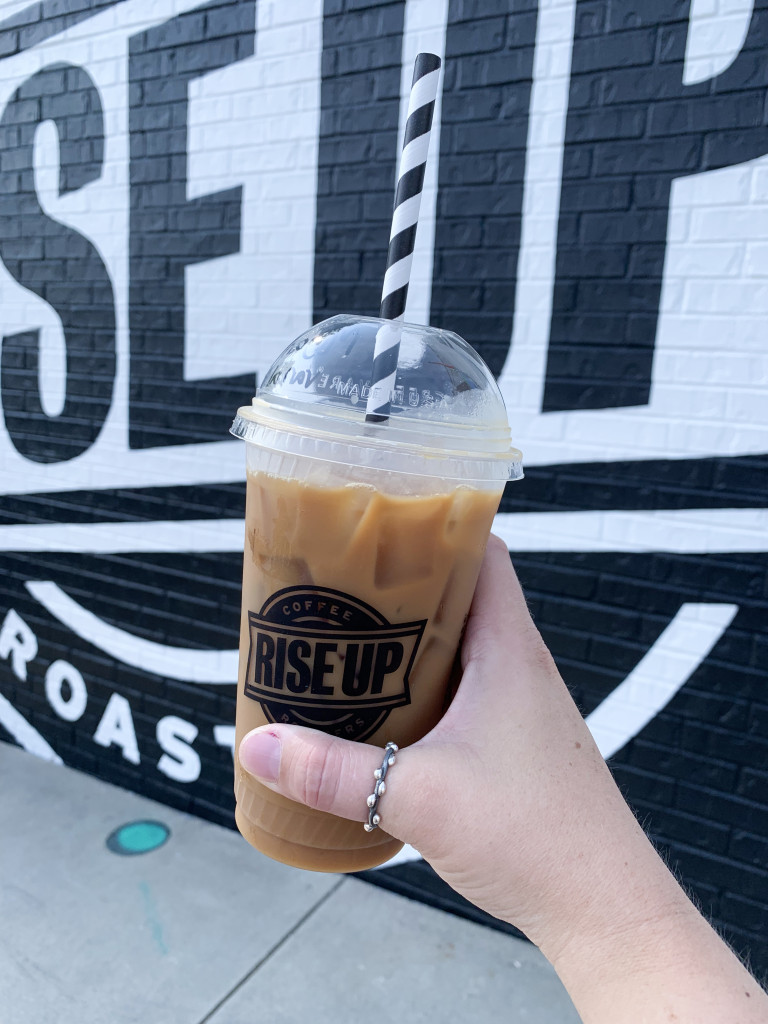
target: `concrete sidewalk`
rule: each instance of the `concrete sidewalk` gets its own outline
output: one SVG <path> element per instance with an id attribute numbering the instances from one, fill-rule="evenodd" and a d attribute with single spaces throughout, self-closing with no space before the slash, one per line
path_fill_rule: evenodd
<path id="1" fill-rule="evenodd" d="M 284 867 L 254 852 L 237 834 L 68 769 L 43 762 L 16 748 L 0 742 L 0 1020 L 5 1024 L 234 1024 L 276 1024 L 312 1019 L 316 1024 L 434 1020 L 544 1024 L 577 1024 L 579 1017 L 550 967 L 532 945 L 411 901 L 349 877 L 315 874 Z M 122 825 L 139 820 L 157 821 L 171 830 L 167 842 L 149 852 L 122 856 L 107 847 L 106 838 Z"/>

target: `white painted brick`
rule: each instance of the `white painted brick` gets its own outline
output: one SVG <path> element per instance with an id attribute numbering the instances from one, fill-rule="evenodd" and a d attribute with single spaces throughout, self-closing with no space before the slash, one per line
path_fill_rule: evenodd
<path id="1" fill-rule="evenodd" d="M 306 60 L 300 55 L 295 55 L 291 58 L 279 57 L 274 57 L 270 59 L 256 60 L 254 64 L 254 87 L 259 88 L 269 88 L 272 82 L 277 81 L 310 81 L 314 82 L 316 78 L 317 59 L 315 54 L 306 53 Z"/>
<path id="2" fill-rule="evenodd" d="M 739 4 L 743 11 L 729 17 L 723 9 L 713 9 L 712 0 L 694 0 L 691 11 L 690 43 L 695 41 L 697 48 L 697 56 L 707 54 L 717 57 L 720 64 L 740 49 L 739 42 L 743 41 L 743 33 L 753 4 Z M 703 16 L 708 7 L 710 16 Z"/>
<path id="3" fill-rule="evenodd" d="M 675 192 L 675 202 L 679 202 L 683 205 L 700 205 L 706 207 L 714 207 L 747 204 L 749 201 L 756 169 L 751 162 L 744 165 L 730 167 L 677 179 L 674 186 Z"/>
<path id="4" fill-rule="evenodd" d="M 300 112 L 311 111 L 317 115 L 319 107 L 319 95 L 316 81 L 302 81 L 273 85 L 265 96 L 264 91 L 252 88 L 228 97 L 232 105 L 232 115 L 237 124 L 243 121 L 259 120 L 268 123 L 281 113 L 291 116 L 290 135 L 302 134 L 306 131 L 305 122 L 297 119 Z M 281 133 L 286 135 L 286 122 L 283 119 Z"/>
<path id="5" fill-rule="evenodd" d="M 768 242 L 751 242 L 746 245 L 745 250 L 744 272 L 745 276 L 753 278 L 759 278 L 768 277 Z"/>
<path id="6" fill-rule="evenodd" d="M 551 290 L 547 281 L 542 282 L 532 281 L 526 289 L 524 310 L 530 314 L 536 311 L 549 311 L 551 304 Z"/>
<path id="7" fill-rule="evenodd" d="M 693 240 L 693 236 L 691 222 L 691 209 L 674 205 L 670 209 L 668 220 L 667 235 L 667 240 L 668 244 Z"/>
<path id="8" fill-rule="evenodd" d="M 685 306 L 686 312 L 713 313 L 730 313 L 737 317 L 753 314 L 768 314 L 768 283 L 760 284 L 744 281 L 705 281 L 691 280 L 686 283 Z"/>
<path id="9" fill-rule="evenodd" d="M 718 14 L 720 10 L 719 0 L 691 0 L 690 17 L 692 21 L 697 15 L 705 18 Z"/>
<path id="10" fill-rule="evenodd" d="M 537 317 L 529 316 L 525 309 L 518 306 L 515 310 L 514 345 L 516 350 L 524 353 L 532 347 L 536 353 L 538 350 L 538 345 L 532 341 L 532 333 L 536 331 Z M 516 377 L 519 379 L 524 370 Z"/>
<path id="11" fill-rule="evenodd" d="M 189 198 L 216 192 L 222 188 L 224 181 L 231 177 L 232 161 L 232 154 L 229 149 L 209 147 L 205 147 L 203 152 L 189 152 L 189 183 L 188 194 Z"/>
<path id="12" fill-rule="evenodd" d="M 693 389 L 689 380 L 684 379 L 684 383 L 665 387 L 665 394 L 676 414 L 676 419 L 681 417 L 706 420 L 725 417 L 727 404 L 727 393 L 719 387 L 707 387 L 699 386 Z"/>
<path id="13" fill-rule="evenodd" d="M 682 312 L 685 305 L 685 290 L 686 282 L 684 278 L 668 276 L 664 281 L 661 302 L 661 309 L 667 314 L 673 314 Z"/>
<path id="14" fill-rule="evenodd" d="M 258 146 L 241 146 L 233 156 L 234 161 L 244 161 L 250 166 L 258 168 L 259 173 L 278 173 L 303 167 L 311 167 L 315 165 L 316 144 L 314 140 L 288 139 L 281 142 L 272 142 Z"/>
<path id="15" fill-rule="evenodd" d="M 768 417 L 768 396 L 764 389 L 755 389 L 750 391 L 728 392 L 726 414 L 728 421 L 734 424 L 745 424 L 764 423 Z"/>
<path id="16" fill-rule="evenodd" d="M 301 252 L 305 244 L 306 230 L 291 228 L 289 219 L 290 209 L 285 204 L 277 208 L 271 204 L 269 206 L 270 224 L 277 230 L 265 232 L 259 236 L 258 251 L 262 254 L 280 254 L 286 251 Z M 282 213 L 282 217 L 274 216 L 278 213 Z"/>
<path id="17" fill-rule="evenodd" d="M 407 26 L 409 34 L 443 28 L 443 23 L 439 16 L 441 12 L 442 3 L 436 3 L 432 0 L 408 0 L 407 7 Z"/>
<path id="18" fill-rule="evenodd" d="M 313 23 L 294 23 L 287 25 L 273 25 L 258 33 L 257 54 L 259 59 L 274 57 L 295 57 L 312 51 L 317 29 Z"/>
<path id="19" fill-rule="evenodd" d="M 563 87 L 561 82 L 555 81 L 545 81 L 538 84 L 537 89 L 537 108 L 543 112 L 556 112 L 562 109 L 562 97 Z"/>
<path id="20" fill-rule="evenodd" d="M 763 240 L 768 238 L 768 204 L 754 204 L 730 210 L 725 214 L 719 209 L 694 209 L 691 214 L 691 239 L 703 241 L 728 241 L 738 238 L 753 240 Z"/>
<path id="21" fill-rule="evenodd" d="M 222 123 L 206 123 L 199 128 L 200 148 L 207 151 L 212 152 L 225 149 L 229 150 L 242 138 L 237 125 L 228 120 Z"/>
<path id="22" fill-rule="evenodd" d="M 233 121 L 232 96 L 215 96 L 207 99 L 204 94 L 193 97 L 190 87 L 189 122 L 196 124 L 218 124 L 222 123 L 230 125 L 237 123 Z"/>
<path id="23" fill-rule="evenodd" d="M 549 281 L 551 273 L 551 254 L 549 249 L 536 249 L 529 247 L 521 252 L 518 268 L 518 273 L 523 275 L 530 280 Z"/>
<path id="24" fill-rule="evenodd" d="M 554 153 L 551 148 L 529 147 L 526 157 L 526 161 L 529 168 L 527 185 L 533 186 L 543 182 L 556 182 L 559 192 L 561 177 L 561 164 L 559 150 Z"/>
<path id="25" fill-rule="evenodd" d="M 690 350 L 684 353 L 663 350 L 657 351 L 654 361 L 654 371 L 660 378 L 670 382 L 679 382 L 688 389 L 700 392 L 702 385 L 713 384 L 720 388 L 726 385 L 744 386 L 745 381 L 757 384 L 768 383 L 768 352 L 763 359 L 756 355 L 742 353 L 729 346 L 727 359 L 721 354 L 715 356 L 695 350 Z M 727 338 L 723 337 L 721 347 L 725 350 Z"/>
<path id="26" fill-rule="evenodd" d="M 726 69 L 735 59 L 742 47 L 752 12 L 752 0 L 727 0 L 727 4 L 721 2 L 714 6 L 712 0 L 693 0 L 690 10 L 690 16 L 683 81 L 687 85 L 710 78 Z"/>
<path id="27" fill-rule="evenodd" d="M 533 122 L 529 129 L 529 141 L 531 146 L 545 148 L 559 147 L 562 136 L 562 124 L 561 117 L 555 112 L 548 114 L 544 113 Z"/>
<path id="28" fill-rule="evenodd" d="M 753 162 L 752 190 L 750 197 L 752 201 L 761 202 L 768 200 L 768 160 L 764 157 Z"/>
<path id="29" fill-rule="evenodd" d="M 295 317 L 285 306 L 271 309 L 260 309 L 256 321 L 256 334 L 261 338 L 270 338 L 278 339 L 278 345 L 269 359 L 268 366 L 271 362 L 288 343 L 296 337 L 299 332 L 296 328 Z M 311 325 L 309 321 L 300 330 L 306 329 Z"/>
<path id="30" fill-rule="evenodd" d="M 297 111 L 291 116 L 291 124 L 289 129 L 285 114 L 274 113 L 270 110 L 269 115 L 249 120 L 244 119 L 239 123 L 241 127 L 241 139 L 247 138 L 252 142 L 281 142 L 287 140 L 316 139 L 317 111 L 313 110 Z"/>
<path id="31" fill-rule="evenodd" d="M 98 43 L 93 46 L 94 51 L 89 60 L 88 67 L 89 72 L 100 89 L 117 84 L 125 80 L 125 69 L 110 55 L 105 56 L 103 52 L 104 47 L 100 38 Z"/>
<path id="32" fill-rule="evenodd" d="M 559 181 L 545 180 L 540 180 L 531 185 L 525 192 L 524 201 L 524 212 L 533 218 L 538 211 L 548 211 L 559 202 L 560 186 Z M 535 219 L 531 222 L 535 225 Z"/>
<path id="33" fill-rule="evenodd" d="M 678 245 L 669 253 L 668 262 L 670 276 L 687 278 L 688 276 L 700 278 L 707 277 L 736 276 L 742 272 L 747 246 L 742 243 L 734 242 L 732 243 Z"/>
<path id="34" fill-rule="evenodd" d="M 748 426 L 737 428 L 730 424 L 697 422 L 682 425 L 681 436 L 685 449 L 694 455 L 698 453 L 703 455 L 716 451 L 734 455 L 746 451 L 760 451 L 765 449 L 765 428 Z"/>
<path id="35" fill-rule="evenodd" d="M 258 0 L 258 20 L 259 28 L 277 28 L 295 24 L 302 25 L 312 20 L 319 29 L 319 21 L 322 11 L 322 0 L 291 0 L 290 4 L 282 0 Z"/>
<path id="36" fill-rule="evenodd" d="M 570 425 L 569 438 L 575 441 L 594 445 L 596 449 L 608 449 L 618 446 L 630 448 L 634 446 L 662 451 L 667 448 L 668 432 L 668 422 L 647 417 L 640 419 L 621 410 L 611 410 L 611 415 L 602 418 L 594 417 L 574 417 Z"/>
<path id="37" fill-rule="evenodd" d="M 541 20 L 539 36 L 537 40 L 537 68 L 541 68 L 543 72 L 550 81 L 560 78 L 565 81 L 569 75 L 571 52 L 572 47 L 570 40 L 566 42 L 561 41 L 567 30 L 563 23 L 550 18 L 545 22 Z M 546 40 L 543 38 L 544 24 L 548 35 L 555 35 L 555 41 Z"/>
<path id="38" fill-rule="evenodd" d="M 731 344 L 733 332 L 733 318 L 709 314 L 705 319 L 698 315 L 684 313 L 670 316 L 666 333 L 659 331 L 659 350 L 677 352 L 693 350 L 699 350 L 704 346 L 708 348 L 714 347 L 719 354 L 726 337 Z"/>

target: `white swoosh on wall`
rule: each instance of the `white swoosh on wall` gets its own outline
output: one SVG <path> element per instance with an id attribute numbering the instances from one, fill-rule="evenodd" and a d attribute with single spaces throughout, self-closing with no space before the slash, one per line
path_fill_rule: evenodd
<path id="1" fill-rule="evenodd" d="M 236 684 L 238 669 L 238 650 L 203 650 L 170 646 L 151 641 L 105 622 L 71 598 L 53 581 L 26 582 L 26 589 L 56 618 L 80 637 L 124 664 L 179 681 L 207 684 Z"/>
<path id="2" fill-rule="evenodd" d="M 39 757 L 57 764 L 63 764 L 62 759 L 55 752 L 44 738 L 16 709 L 4 696 L 0 694 L 0 724 L 22 748 Z"/>
<path id="3" fill-rule="evenodd" d="M 615 754 L 645 727 L 670 701 L 708 655 L 730 624 L 738 611 L 738 605 L 686 603 L 682 605 L 674 618 L 632 671 L 586 719 L 588 725 L 603 757 L 607 759 Z"/>
<path id="4" fill-rule="evenodd" d="M 511 552 L 643 552 L 695 554 L 768 551 L 768 508 L 706 508 L 670 510 L 600 510 L 596 511 L 497 513 L 493 530 L 506 541 Z M 243 519 L 218 519 L 210 520 L 26 524 L 0 525 L 0 551 L 23 553 L 46 552 L 69 552 L 104 554 L 140 552 L 153 553 L 237 553 L 243 550 L 244 524 Z"/>

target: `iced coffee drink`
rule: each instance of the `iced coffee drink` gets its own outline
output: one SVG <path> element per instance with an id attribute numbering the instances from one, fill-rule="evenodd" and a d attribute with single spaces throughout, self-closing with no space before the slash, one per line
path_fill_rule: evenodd
<path id="1" fill-rule="evenodd" d="M 365 367 L 379 322 L 337 316 L 304 335 L 277 361 L 251 407 L 241 410 L 233 430 L 248 441 L 246 527 L 237 710 L 237 746 L 250 729 L 269 722 L 287 722 L 316 728 L 352 740 L 406 745 L 420 738 L 437 722 L 444 709 L 448 683 L 488 537 L 506 479 L 520 474 L 520 454 L 510 447 L 503 405 L 487 368 L 455 334 L 405 326 L 402 362 L 411 364 L 393 404 L 392 420 L 372 428 L 364 423 Z M 367 834 L 361 824 L 309 809 L 279 796 L 236 768 L 237 826 L 248 841 L 272 857 L 300 867 L 334 871 L 360 870 L 388 860 L 402 845 L 380 829 Z"/>

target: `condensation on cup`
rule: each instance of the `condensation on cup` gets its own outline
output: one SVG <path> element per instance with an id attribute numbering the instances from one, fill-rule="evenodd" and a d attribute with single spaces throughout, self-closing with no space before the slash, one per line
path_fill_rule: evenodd
<path id="1" fill-rule="evenodd" d="M 477 353 L 456 334 L 428 327 L 399 323 L 400 347 L 389 416 L 383 423 L 365 422 L 376 333 L 392 322 L 344 315 L 321 322 L 294 341 L 271 367 L 250 406 L 239 409 L 231 432 L 246 441 L 247 489 L 236 743 L 250 730 L 266 723 L 294 723 L 354 741 L 408 746 L 429 731 L 442 715 L 451 691 L 457 652 L 491 526 L 506 482 L 522 477 L 522 454 L 512 446 L 504 403 L 492 374 Z M 336 872 L 364 870 L 389 860 L 403 845 L 380 828 L 367 833 L 361 824 L 306 808 L 269 790 L 244 773 L 235 762 L 236 823 L 245 839 L 268 856 L 298 867 Z"/>

